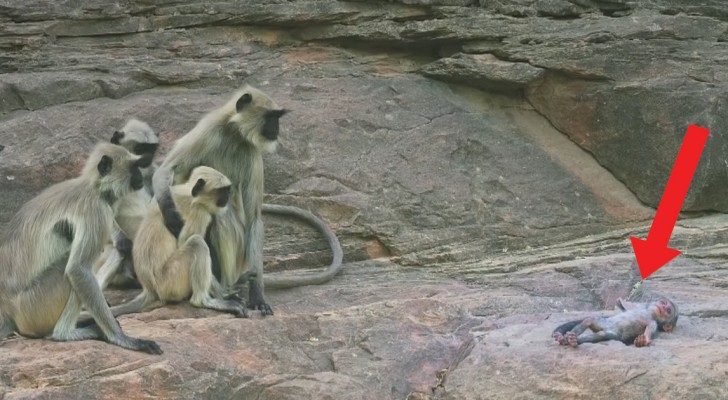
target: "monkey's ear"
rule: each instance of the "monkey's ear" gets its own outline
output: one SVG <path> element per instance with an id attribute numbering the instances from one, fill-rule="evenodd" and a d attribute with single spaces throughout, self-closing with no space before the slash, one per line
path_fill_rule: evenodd
<path id="1" fill-rule="evenodd" d="M 120 131 L 115 131 L 111 139 L 111 143 L 116 144 L 120 144 L 120 140 L 124 137 L 124 132 Z"/>
<path id="2" fill-rule="evenodd" d="M 97 166 L 97 168 L 99 172 L 102 177 L 105 176 L 110 173 L 112 168 L 113 162 L 112 158 L 106 155 L 103 155 Z"/>
<path id="3" fill-rule="evenodd" d="M 203 179 L 198 179 L 198 180 L 192 189 L 191 193 L 193 197 L 197 197 L 203 189 L 206 183 L 207 182 Z"/>
<path id="4" fill-rule="evenodd" d="M 252 97 L 249 93 L 245 93 L 237 100 L 236 105 L 236 110 L 238 113 L 242 111 L 245 107 L 247 105 L 251 103 L 252 101 Z"/>

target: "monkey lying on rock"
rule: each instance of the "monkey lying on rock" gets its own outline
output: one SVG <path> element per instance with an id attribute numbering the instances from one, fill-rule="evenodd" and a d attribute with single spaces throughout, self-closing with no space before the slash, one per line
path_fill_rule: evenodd
<path id="1" fill-rule="evenodd" d="M 633 303 L 618 299 L 618 306 L 622 311 L 614 315 L 606 317 L 594 317 L 568 322 L 556 328 L 551 336 L 561 345 L 576 346 L 583 343 L 593 343 L 610 340 L 618 340 L 628 345 L 633 343 L 637 347 L 649 346 L 658 331 L 671 332 L 675 327 L 678 317 L 678 310 L 674 303 L 667 299 L 662 299 L 648 303 Z M 593 333 L 581 335 L 586 329 L 590 329 Z"/>

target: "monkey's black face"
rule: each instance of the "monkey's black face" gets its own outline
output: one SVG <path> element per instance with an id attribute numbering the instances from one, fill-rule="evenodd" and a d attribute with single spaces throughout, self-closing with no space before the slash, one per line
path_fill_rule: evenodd
<path id="1" fill-rule="evenodd" d="M 262 134 L 264 138 L 270 141 L 274 141 L 277 140 L 279 133 L 279 119 L 288 112 L 282 108 L 281 110 L 271 110 L 265 113 L 264 118 L 264 124 L 262 130 Z"/>
<path id="2" fill-rule="evenodd" d="M 142 189 L 144 185 L 143 177 L 140 168 L 135 165 L 131 167 L 130 172 L 131 176 L 130 183 L 132 190 L 136 191 Z"/>
<path id="3" fill-rule="evenodd" d="M 133 154 L 144 156 L 149 155 L 153 156 L 156 152 L 158 148 L 158 143 L 136 143 L 133 147 Z"/>
<path id="4" fill-rule="evenodd" d="M 139 154 L 142 156 L 136 163 L 137 166 L 141 168 L 145 168 L 149 167 L 152 163 L 153 161 L 154 153 L 147 153 L 145 154 Z"/>
<path id="5" fill-rule="evenodd" d="M 231 188 L 232 187 L 228 186 L 227 187 L 221 188 L 217 190 L 217 200 L 216 205 L 221 208 L 226 206 L 229 200 L 231 192 Z"/>

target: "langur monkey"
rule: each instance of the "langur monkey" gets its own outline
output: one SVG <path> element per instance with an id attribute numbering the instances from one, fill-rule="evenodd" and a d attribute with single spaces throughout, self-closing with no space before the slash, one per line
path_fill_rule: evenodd
<path id="1" fill-rule="evenodd" d="M 555 329 L 552 336 L 559 344 L 564 345 L 576 346 L 583 343 L 592 343 L 609 340 L 619 340 L 626 344 L 633 344 L 638 347 L 649 346 L 656 335 L 657 331 L 671 332 L 675 327 L 678 317 L 678 310 L 674 303 L 667 299 L 662 299 L 648 303 L 632 303 L 619 299 L 618 306 L 622 311 L 617 314 L 607 317 L 596 317 L 573 321 L 564 324 Z M 586 329 L 590 329 L 593 333 L 581 335 Z"/>
<path id="2" fill-rule="evenodd" d="M 126 336 L 113 316 L 93 274 L 93 266 L 106 244 L 112 239 L 114 215 L 119 200 L 132 191 L 141 189 L 143 185 L 139 164 L 141 157 L 132 154 L 120 146 L 109 143 L 100 143 L 91 153 L 80 176 L 51 186 L 26 203 L 12 219 L 0 244 L 0 340 L 14 332 L 27 337 L 38 338 L 50 335 L 57 341 L 99 339 L 128 349 L 161 355 L 161 349 L 155 342 Z M 76 328 L 76 321 L 82 306 L 88 310 L 96 323 L 88 327 Z"/>
<path id="3" fill-rule="evenodd" d="M 246 271 L 256 277 L 249 289 L 248 307 L 260 310 L 263 315 L 272 315 L 273 311 L 264 297 L 264 285 L 271 287 L 289 287 L 323 283 L 331 279 L 340 270 L 343 254 L 337 238 L 324 223 L 302 210 L 284 206 L 263 206 L 264 179 L 263 162 L 263 153 L 275 151 L 279 132 L 279 120 L 287 111 L 281 108 L 263 92 L 246 85 L 235 93 L 226 104 L 204 116 L 191 131 L 179 139 L 153 177 L 154 194 L 160 195 L 169 190 L 170 185 L 185 182 L 194 168 L 201 165 L 212 167 L 227 176 L 232 182 L 231 205 L 214 218 L 207 240 L 213 261 L 213 267 L 219 265 L 221 284 L 226 288 L 233 288 L 241 277 L 247 279 Z M 270 211 L 303 218 L 312 223 L 321 232 L 325 234 L 334 254 L 334 260 L 326 270 L 309 276 L 285 278 L 263 277 L 263 225 L 260 212 L 266 208 Z"/>
<path id="4" fill-rule="evenodd" d="M 117 228 L 124 234 L 119 242 L 108 245 L 98 263 L 96 276 L 100 286 L 103 290 L 112 282 L 117 285 L 126 285 L 136 282 L 132 261 L 131 249 L 133 240 L 143 219 L 146 215 L 153 195 L 152 186 L 152 177 L 157 166 L 153 161 L 159 142 L 158 136 L 145 122 L 135 119 L 129 119 L 122 129 L 114 132 L 110 141 L 123 147 L 132 153 L 141 156 L 143 160 L 140 164 L 144 185 L 143 189 L 128 194 L 121 199 L 115 217 Z"/>
<path id="5" fill-rule="evenodd" d="M 151 207 L 139 229 L 132 252 L 135 270 L 143 290 L 135 299 L 111 309 L 114 316 L 150 309 L 151 305 L 160 306 L 167 302 L 177 302 L 189 299 L 194 306 L 226 312 L 242 317 L 248 317 L 244 302 L 223 299 L 219 286 L 213 276 L 210 252 L 204 237 L 213 216 L 226 207 L 230 196 L 231 182 L 227 177 L 212 168 L 201 166 L 193 169 L 188 182 L 170 187 Z"/>

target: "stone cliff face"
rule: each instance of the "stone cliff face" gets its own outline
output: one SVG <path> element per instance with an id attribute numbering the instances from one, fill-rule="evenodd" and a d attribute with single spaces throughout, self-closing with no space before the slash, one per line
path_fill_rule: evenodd
<path id="1" fill-rule="evenodd" d="M 102 1 L 0 0 L 0 227 L 41 188 L 77 174 L 89 149 L 132 117 L 146 121 L 162 135 L 162 152 L 244 81 L 259 87 L 292 112 L 283 119 L 280 151 L 266 158 L 266 201 L 305 207 L 323 215 L 342 239 L 348 263 L 343 274 L 328 285 L 270 293 L 275 317 L 240 320 L 180 305 L 119 319 L 129 334 L 157 339 L 166 353 L 159 358 L 136 354 L 100 343 L 60 343 L 15 338 L 0 346 L 0 398 L 192 398 L 331 399 L 652 398 L 719 398 L 727 396 L 726 331 L 726 216 L 707 212 L 728 210 L 724 189 L 728 184 L 725 62 L 728 58 L 728 6 L 722 1 L 660 0 L 587 0 L 215 1 L 150 0 Z M 565 350 L 550 342 L 550 331 L 559 323 L 611 307 L 639 281 L 627 237 L 645 236 L 688 123 L 713 130 L 683 209 L 700 217 L 680 221 L 671 244 L 686 254 L 645 281 L 637 297 L 660 293 L 674 298 L 683 314 L 674 333 L 660 336 L 652 348 L 638 349 L 614 343 Z M 330 260 L 326 244 L 309 228 L 271 218 L 266 220 L 266 269 L 276 272 L 321 266 Z M 134 292 L 109 292 L 113 303 L 133 297 Z"/>

